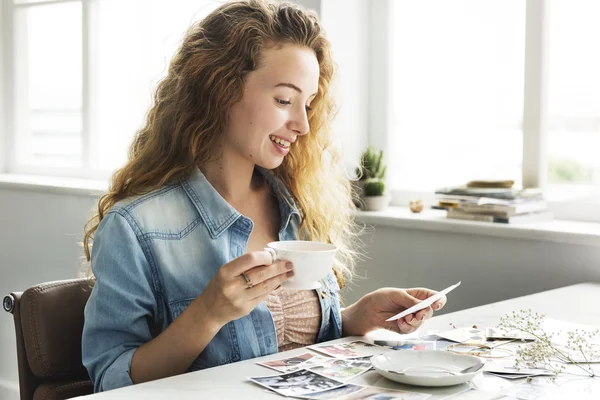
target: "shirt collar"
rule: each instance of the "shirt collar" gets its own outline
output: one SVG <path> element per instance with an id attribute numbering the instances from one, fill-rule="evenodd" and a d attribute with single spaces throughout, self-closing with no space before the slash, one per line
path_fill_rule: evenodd
<path id="1" fill-rule="evenodd" d="M 234 223 L 242 215 L 224 199 L 209 182 L 199 168 L 196 168 L 188 178 L 181 181 L 181 185 L 198 211 L 212 238 L 217 238 Z M 281 222 L 281 231 L 285 231 L 293 214 L 300 218 L 300 214 L 292 197 L 283 183 L 269 171 L 260 167 L 256 167 L 266 179 L 276 196 L 279 206 Z"/>
<path id="2" fill-rule="evenodd" d="M 281 219 L 280 232 L 284 232 L 287 228 L 293 215 L 295 215 L 300 223 L 301 215 L 293 198 L 282 181 L 278 178 L 269 170 L 257 166 L 256 169 L 264 176 L 274 192 L 278 201 Z"/>

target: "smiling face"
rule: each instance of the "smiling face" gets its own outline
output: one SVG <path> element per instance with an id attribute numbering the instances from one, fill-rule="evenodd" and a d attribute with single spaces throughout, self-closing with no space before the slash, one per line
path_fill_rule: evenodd
<path id="1" fill-rule="evenodd" d="M 241 158 L 267 169 L 273 169 L 279 166 L 288 152 L 293 150 L 294 143 L 299 136 L 307 134 L 309 130 L 308 117 L 311 102 L 317 93 L 319 78 L 319 66 L 314 52 L 310 48 L 294 45 L 284 45 L 269 48 L 263 51 L 260 66 L 254 71 L 247 75 L 242 99 L 231 107 L 228 125 L 225 133 L 223 150 L 229 160 Z"/>

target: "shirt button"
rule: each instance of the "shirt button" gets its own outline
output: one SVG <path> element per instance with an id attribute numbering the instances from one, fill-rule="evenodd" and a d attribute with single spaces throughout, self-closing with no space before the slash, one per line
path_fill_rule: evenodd
<path id="1" fill-rule="evenodd" d="M 321 293 L 320 293 L 322 298 L 325 299 L 326 297 L 326 293 L 325 291 L 321 291 Z"/>

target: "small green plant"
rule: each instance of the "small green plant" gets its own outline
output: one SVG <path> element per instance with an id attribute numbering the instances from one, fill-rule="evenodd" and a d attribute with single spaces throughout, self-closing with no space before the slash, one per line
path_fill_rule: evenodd
<path id="1" fill-rule="evenodd" d="M 383 161 L 383 149 L 378 152 L 372 147 L 370 146 L 361 154 L 360 165 L 356 169 L 356 173 L 360 181 L 361 180 L 366 180 L 376 178 L 380 180 L 384 179 L 387 167 Z"/>
<path id="2" fill-rule="evenodd" d="M 385 191 L 385 184 L 383 180 L 378 178 L 369 178 L 365 183 L 364 188 L 364 192 L 365 196 L 382 196 Z"/>

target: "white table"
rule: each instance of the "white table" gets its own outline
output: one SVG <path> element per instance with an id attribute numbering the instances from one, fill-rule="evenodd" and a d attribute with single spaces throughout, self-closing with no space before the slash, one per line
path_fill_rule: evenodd
<path id="1" fill-rule="evenodd" d="M 273 375 L 278 373 L 254 364 L 259 360 L 263 361 L 282 358 L 301 353 L 303 348 L 195 372 L 84 397 L 99 400 L 162 399 L 241 399 L 246 400 L 257 399 L 286 398 L 269 392 L 245 379 L 251 376 Z M 458 327 L 475 325 L 482 327 L 497 325 L 500 317 L 513 311 L 530 308 L 536 312 L 545 313 L 549 318 L 594 327 L 600 327 L 600 283 L 584 283 L 469 309 L 434 317 L 420 329 L 420 334 L 427 334 L 429 330 L 449 330 L 452 324 Z M 432 399 L 446 397 L 454 393 L 460 393 L 469 388 L 467 384 L 449 388 L 428 388 L 405 386 L 387 380 L 373 370 L 354 379 L 351 383 L 364 385 L 386 387 L 434 394 Z M 548 385 L 556 385 L 556 390 L 566 391 L 578 394 L 573 398 L 581 398 L 585 395 L 595 398 L 600 398 L 600 378 L 570 378 L 559 380 L 553 384 L 546 379 L 533 381 Z M 524 384 L 524 380 L 511 381 L 481 373 L 470 385 L 489 391 L 500 391 L 506 388 Z M 379 331 L 368 334 L 367 340 L 388 336 L 388 332 Z M 340 339 L 331 343 L 351 341 L 358 337 Z M 570 308 L 577 303 L 583 304 L 574 309 Z"/>

